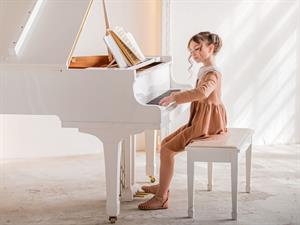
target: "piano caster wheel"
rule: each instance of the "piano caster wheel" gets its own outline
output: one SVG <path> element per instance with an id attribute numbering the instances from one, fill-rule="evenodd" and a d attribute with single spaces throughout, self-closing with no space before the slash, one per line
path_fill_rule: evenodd
<path id="1" fill-rule="evenodd" d="M 113 216 L 110 216 L 109 219 L 110 223 L 113 224 L 117 221 L 117 217 Z"/>
<path id="2" fill-rule="evenodd" d="M 152 182 L 153 184 L 156 180 L 154 176 L 149 176 L 151 184 Z"/>

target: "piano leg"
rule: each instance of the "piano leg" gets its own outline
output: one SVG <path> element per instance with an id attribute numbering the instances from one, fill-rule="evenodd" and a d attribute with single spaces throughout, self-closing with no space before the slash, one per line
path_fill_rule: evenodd
<path id="1" fill-rule="evenodd" d="M 106 203 L 106 211 L 108 216 L 111 223 L 115 223 L 120 212 L 120 200 L 119 196 L 120 192 L 120 177 L 121 155 L 122 147 L 123 143 L 126 145 L 122 148 L 130 149 L 131 153 L 129 155 L 128 151 L 125 156 L 127 159 L 131 157 L 132 166 L 128 166 L 131 167 L 131 172 L 134 172 L 134 158 L 135 160 L 134 154 L 131 154 L 135 148 L 135 144 L 134 135 L 126 139 L 126 143 L 124 143 L 124 138 L 130 133 L 134 133 L 127 127 L 121 127 L 117 125 L 113 127 L 109 124 L 101 128 L 85 127 L 79 127 L 79 131 L 84 133 L 88 133 L 97 137 L 102 141 L 103 145 L 105 164 L 106 194 L 107 198 Z M 134 173 L 129 180 L 129 183 L 135 184 L 134 176 Z M 111 132 L 106 132 L 109 128 Z"/>
<path id="2" fill-rule="evenodd" d="M 146 157 L 146 175 L 149 176 L 151 183 L 154 183 L 155 181 L 156 162 L 156 157 L 155 159 L 156 154 L 157 140 L 157 130 L 147 130 L 143 133 L 145 133 L 145 139 Z"/>
<path id="3" fill-rule="evenodd" d="M 131 135 L 130 138 L 130 143 L 133 143 L 130 145 L 132 149 L 131 150 L 131 170 L 132 174 L 131 179 L 131 185 L 134 186 L 136 185 L 135 174 L 135 166 L 136 150 L 136 135 Z"/>
<path id="4" fill-rule="evenodd" d="M 137 192 L 137 186 L 136 188 L 134 176 L 135 176 L 134 170 L 135 170 L 134 164 L 135 160 L 135 146 L 134 135 L 130 135 L 130 137 L 126 138 L 125 141 L 125 189 L 123 193 L 122 194 L 122 200 L 127 201 L 132 201 L 135 193 Z"/>
<path id="5" fill-rule="evenodd" d="M 122 140 L 120 144 L 121 148 L 121 157 L 120 164 L 121 162 L 120 171 L 120 197 L 122 197 L 125 189 L 125 178 L 126 174 L 125 169 L 125 153 L 126 155 L 125 148 L 125 144 L 126 144 L 125 140 Z"/>
<path id="6" fill-rule="evenodd" d="M 120 211 L 120 202 L 119 198 L 120 188 L 120 165 L 121 151 L 121 147 L 120 142 L 107 142 L 103 141 L 104 154 L 105 160 L 105 164 L 106 186 L 106 191 L 107 195 L 106 206 L 106 210 L 109 217 L 110 222 L 113 223 L 117 220 L 117 216 L 119 215 Z"/>

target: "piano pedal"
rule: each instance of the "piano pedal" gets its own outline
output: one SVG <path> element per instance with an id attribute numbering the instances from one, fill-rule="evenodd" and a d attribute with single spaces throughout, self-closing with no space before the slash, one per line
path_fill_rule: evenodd
<path id="1" fill-rule="evenodd" d="M 147 193 L 142 191 L 137 191 L 134 196 L 135 197 L 143 198 L 151 193 Z"/>
<path id="2" fill-rule="evenodd" d="M 156 180 L 157 179 L 153 176 L 149 176 L 151 184 L 152 182 L 153 184 Z"/>

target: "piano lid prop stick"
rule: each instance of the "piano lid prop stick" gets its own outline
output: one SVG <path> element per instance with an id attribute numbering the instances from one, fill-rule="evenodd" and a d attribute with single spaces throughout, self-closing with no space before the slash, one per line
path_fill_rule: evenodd
<path id="1" fill-rule="evenodd" d="M 71 50 L 68 57 L 67 66 L 69 67 L 71 63 L 72 57 L 76 46 L 80 36 L 83 29 L 83 27 L 90 12 L 91 7 L 93 3 L 93 0 L 91 0 L 89 3 L 88 7 L 86 11 L 83 19 L 81 23 L 80 28 L 77 34 Z"/>
<path id="2" fill-rule="evenodd" d="M 107 66 L 106 68 L 109 68 L 110 67 L 116 62 L 114 58 Z"/>
<path id="3" fill-rule="evenodd" d="M 108 30 L 110 29 L 109 27 L 109 23 L 107 13 L 105 2 L 105 0 L 102 0 L 103 7 L 105 20 L 106 31 L 106 35 L 108 35 Z M 108 54 L 108 58 L 109 62 L 113 62 L 113 57 L 111 51 L 110 52 L 109 48 L 107 48 Z"/>

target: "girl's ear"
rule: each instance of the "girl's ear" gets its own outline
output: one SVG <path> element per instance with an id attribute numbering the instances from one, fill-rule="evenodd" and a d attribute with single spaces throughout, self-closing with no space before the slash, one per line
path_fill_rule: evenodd
<path id="1" fill-rule="evenodd" d="M 215 48 L 214 44 L 211 44 L 207 47 L 209 47 L 209 52 L 212 54 L 214 50 L 214 46 Z"/>

